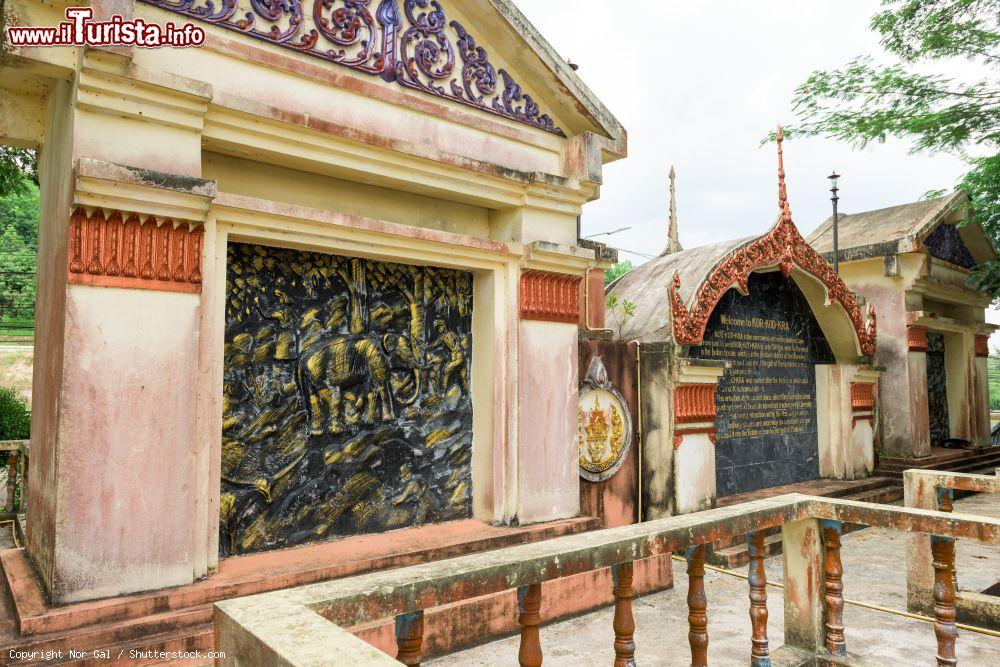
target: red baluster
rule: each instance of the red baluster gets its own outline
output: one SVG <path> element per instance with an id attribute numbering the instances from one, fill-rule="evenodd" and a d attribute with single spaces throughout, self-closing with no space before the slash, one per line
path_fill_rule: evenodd
<path id="1" fill-rule="evenodd" d="M 931 546 L 934 572 L 934 586 L 933 590 L 935 621 L 935 633 L 938 645 L 937 662 L 938 667 L 945 667 L 957 665 L 955 647 L 957 632 L 955 624 L 956 616 L 954 573 L 955 552 L 953 540 L 946 537 L 932 536 Z"/>
<path id="2" fill-rule="evenodd" d="M 543 659 L 539 636 L 541 596 L 541 583 L 535 583 L 518 589 L 519 616 L 518 621 L 521 627 L 521 637 L 519 653 L 519 664 L 523 667 L 541 667 Z"/>
<path id="3" fill-rule="evenodd" d="M 705 545 L 700 545 L 696 547 L 688 547 L 687 554 L 689 583 L 687 600 L 689 609 L 689 641 L 691 652 L 691 661 L 692 667 L 708 667 L 708 644 L 709 640 L 707 628 L 708 621 L 707 612 L 707 597 L 705 592 L 704 583 Z"/>
<path id="4" fill-rule="evenodd" d="M 768 611 L 767 604 L 767 582 L 764 564 L 765 553 L 764 534 L 761 530 L 747 535 L 747 540 L 749 559 L 748 578 L 750 589 L 749 595 L 750 601 L 750 614 L 752 629 L 752 640 L 751 667 L 764 667 L 770 665 L 769 656 L 769 644 L 767 634 Z"/>
<path id="5" fill-rule="evenodd" d="M 632 608 L 633 592 L 632 584 L 633 580 L 633 564 L 630 562 L 621 564 L 612 568 L 612 574 L 614 583 L 613 592 L 615 599 L 615 613 L 613 623 L 615 638 L 614 646 L 616 658 L 613 667 L 636 667 L 634 637 L 635 625 Z"/>
<path id="6" fill-rule="evenodd" d="M 419 667 L 422 656 L 422 644 L 424 629 L 424 615 L 422 611 L 396 616 L 396 637 L 398 650 L 396 660 L 409 667 Z"/>
<path id="7" fill-rule="evenodd" d="M 844 633 L 843 612 L 844 605 L 843 592 L 843 571 L 840 552 L 841 547 L 840 536 L 841 528 L 839 522 L 833 521 L 823 521 L 824 558 L 826 630 L 826 647 L 830 653 L 841 656 L 846 655 L 846 645 Z"/>

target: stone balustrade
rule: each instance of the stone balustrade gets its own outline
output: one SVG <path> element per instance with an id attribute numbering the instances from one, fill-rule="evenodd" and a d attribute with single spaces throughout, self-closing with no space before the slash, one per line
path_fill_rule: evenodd
<path id="1" fill-rule="evenodd" d="M 27 484 L 29 465 L 29 440 L 11 440 L 9 441 L 0 441 L 0 452 L 7 452 L 7 467 L 6 504 L 3 510 L 5 515 L 16 515 L 24 512 L 26 507 Z M 19 462 L 23 459 L 23 464 L 19 466 Z"/>
<path id="2" fill-rule="evenodd" d="M 956 492 L 975 493 L 1000 493 L 1000 468 L 996 476 L 927 470 L 909 470 L 904 472 L 904 504 L 910 508 L 935 509 L 948 514 L 954 511 L 953 501 Z M 955 542 L 950 538 L 916 534 L 910 536 L 907 554 L 907 607 L 913 613 L 930 613 L 937 608 L 939 593 L 939 556 L 954 562 Z M 958 621 L 1000 631 L 1000 598 L 977 591 L 958 590 L 957 577 L 954 572 L 945 585 L 953 587 L 954 607 L 952 612 Z"/>
<path id="3" fill-rule="evenodd" d="M 937 665 L 955 665 L 954 588 L 949 585 L 954 566 L 947 547 L 956 537 L 1000 546 L 1000 520 L 943 513 L 932 509 L 906 508 L 793 494 L 638 524 L 568 536 L 546 541 L 217 603 L 214 618 L 217 649 L 224 654 L 223 665 L 258 664 L 297 666 L 329 664 L 418 665 L 421 660 L 422 610 L 504 590 L 518 589 L 521 632 L 520 665 L 542 665 L 543 648 L 537 634 L 543 618 L 542 582 L 611 566 L 614 573 L 614 644 L 607 649 L 616 666 L 635 665 L 634 622 L 632 611 L 631 564 L 640 558 L 684 550 L 688 557 L 691 665 L 707 665 L 709 598 L 703 582 L 705 545 L 729 536 L 746 534 L 750 543 L 748 648 L 752 665 L 789 664 L 849 664 L 853 659 L 844 640 L 842 568 L 839 551 L 840 524 L 852 523 L 935 536 L 934 566 L 939 592 L 935 598 Z M 775 527 L 781 527 L 785 578 L 785 645 L 772 651 L 766 636 L 767 600 L 761 533 Z M 394 616 L 397 620 L 397 659 L 382 653 L 349 632 L 347 628 Z"/>

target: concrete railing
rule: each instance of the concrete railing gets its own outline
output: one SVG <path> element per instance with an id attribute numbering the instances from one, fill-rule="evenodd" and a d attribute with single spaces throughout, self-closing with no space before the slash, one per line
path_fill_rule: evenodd
<path id="1" fill-rule="evenodd" d="M 1000 493 L 1000 468 L 996 476 L 921 470 L 909 470 L 904 473 L 904 504 L 908 507 L 953 512 L 954 492 Z M 917 613 L 930 613 L 934 607 L 934 573 L 929 559 L 932 549 L 932 542 L 928 535 L 910 535 L 907 559 L 907 604 L 909 611 Z M 1000 598 L 975 591 L 956 590 L 957 617 L 959 621 L 1000 631 Z M 1000 577 L 1000 569 L 995 570 Z"/>
<path id="2" fill-rule="evenodd" d="M 29 460 L 29 440 L 10 440 L 8 441 L 0 441 L 0 452 L 7 452 L 6 504 L 2 511 L 7 516 L 23 513 L 26 507 L 26 495 Z"/>
<path id="3" fill-rule="evenodd" d="M 418 665 L 422 658 L 423 610 L 505 590 L 519 589 L 521 634 L 520 665 L 540 665 L 542 654 L 539 639 L 541 582 L 612 566 L 616 604 L 614 620 L 616 665 L 634 665 L 631 571 L 635 560 L 684 549 L 688 554 L 690 640 L 692 665 L 707 665 L 707 601 L 703 583 L 705 546 L 728 536 L 746 534 L 751 545 L 750 590 L 752 665 L 765 666 L 774 662 L 802 664 L 818 658 L 839 663 L 837 656 L 848 656 L 844 638 L 840 525 L 846 522 L 943 537 L 935 540 L 935 631 L 938 641 L 938 665 L 953 665 L 955 641 L 953 567 L 948 548 L 956 537 L 1000 546 L 1000 520 L 950 514 L 924 509 L 905 508 L 793 494 L 661 520 L 563 537 L 557 539 L 217 603 L 214 619 L 218 650 L 225 656 L 220 664 L 315 665 L 346 664 L 383 665 Z M 767 594 L 762 545 L 764 530 L 780 527 L 783 544 L 785 645 L 772 653 L 766 636 Z M 394 617 L 399 651 L 395 660 L 344 629 Z"/>

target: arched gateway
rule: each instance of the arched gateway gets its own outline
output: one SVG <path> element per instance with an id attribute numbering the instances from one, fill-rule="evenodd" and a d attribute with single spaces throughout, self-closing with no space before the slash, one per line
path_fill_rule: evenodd
<path id="1" fill-rule="evenodd" d="M 868 476 L 874 468 L 875 395 L 878 371 L 874 364 L 876 321 L 873 307 L 866 311 L 828 263 L 808 245 L 794 224 L 786 192 L 779 131 L 779 219 L 765 235 L 680 251 L 672 214 L 671 244 L 661 256 L 628 274 L 612 285 L 608 293 L 636 303 L 638 314 L 624 325 L 622 335 L 640 345 L 643 446 L 642 502 L 647 519 L 708 508 L 724 496 L 823 477 L 848 479 Z"/>

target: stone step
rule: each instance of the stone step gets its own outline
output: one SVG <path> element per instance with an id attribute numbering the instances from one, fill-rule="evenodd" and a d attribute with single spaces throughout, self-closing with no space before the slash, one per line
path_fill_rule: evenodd
<path id="1" fill-rule="evenodd" d="M 970 452 L 956 452 L 955 456 L 945 458 L 934 457 L 926 463 L 919 464 L 903 459 L 883 458 L 879 462 L 876 472 L 881 475 L 890 475 L 894 477 L 901 477 L 904 470 L 911 469 L 927 469 L 951 471 L 971 465 L 978 465 L 984 468 L 996 463 L 1000 463 L 1000 448 L 990 448 L 984 451 L 974 453 Z"/>
<path id="2" fill-rule="evenodd" d="M 17 638 L 14 645 L 1 647 L 2 654 L 6 655 L 11 648 L 24 652 L 62 651 L 67 654 L 69 648 L 82 652 L 117 647 L 112 657 L 116 657 L 121 647 L 133 648 L 132 644 L 156 648 L 161 642 L 159 638 L 179 647 L 171 650 L 178 650 L 186 646 L 187 638 L 200 636 L 199 629 L 207 625 L 211 635 L 212 605 L 203 605 L 191 609 L 165 612 L 140 618 L 96 624 L 70 632 L 58 632 Z M 66 658 L 70 664 L 91 664 Z M 10 664 L 29 664 L 31 660 L 24 663 L 14 662 Z"/>
<path id="3" fill-rule="evenodd" d="M 212 623 L 139 638 L 132 641 L 114 644 L 100 648 L 104 653 L 79 660 L 69 659 L 45 663 L 50 664 L 69 665 L 73 667 L 97 667 L 112 664 L 125 664 L 146 667 L 154 665 L 212 665 L 214 661 L 207 659 L 189 658 L 188 656 L 200 651 L 203 656 L 214 649 L 214 633 Z"/>
<path id="4" fill-rule="evenodd" d="M 1000 452 L 991 452 L 951 461 L 944 464 L 916 468 L 924 470 L 935 470 L 953 472 L 971 472 L 985 474 L 991 474 L 996 467 L 1000 467 Z M 914 469 L 913 465 L 896 468 L 884 468 L 880 465 L 877 471 L 880 475 L 897 479 L 902 479 L 905 470 Z"/>

